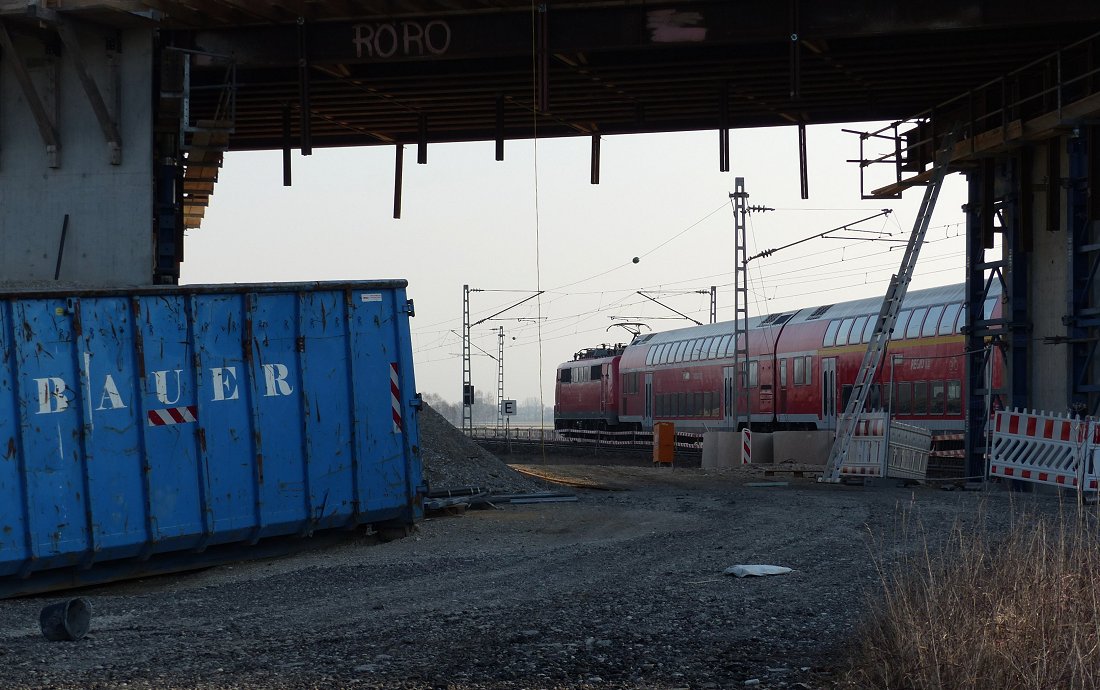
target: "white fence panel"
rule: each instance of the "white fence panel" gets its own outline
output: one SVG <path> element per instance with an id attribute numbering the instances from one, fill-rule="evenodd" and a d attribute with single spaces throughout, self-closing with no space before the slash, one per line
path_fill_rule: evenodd
<path id="1" fill-rule="evenodd" d="M 893 478 L 922 480 L 926 478 L 928 461 L 932 443 L 932 436 L 930 431 L 924 428 L 893 421 L 890 426 L 889 443 L 887 461 L 887 476 Z"/>

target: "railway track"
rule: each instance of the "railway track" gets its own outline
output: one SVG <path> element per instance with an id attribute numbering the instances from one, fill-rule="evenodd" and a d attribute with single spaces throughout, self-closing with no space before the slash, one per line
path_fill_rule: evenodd
<path id="1" fill-rule="evenodd" d="M 653 433 L 648 431 L 624 431 L 620 432 L 588 430 L 557 430 L 534 427 L 501 428 L 493 427 L 474 427 L 470 438 L 491 450 L 515 453 L 540 452 L 544 449 L 560 454 L 593 455 L 605 454 L 634 455 L 640 457 L 653 457 Z M 702 456 L 703 434 L 677 433 L 675 446 L 677 456 L 698 460 Z"/>

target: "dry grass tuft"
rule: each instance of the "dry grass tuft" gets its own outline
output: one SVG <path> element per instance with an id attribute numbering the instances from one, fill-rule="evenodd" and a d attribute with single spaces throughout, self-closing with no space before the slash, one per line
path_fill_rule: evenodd
<path id="1" fill-rule="evenodd" d="M 872 614 L 860 632 L 847 682 L 854 688 L 945 690 L 1087 689 L 1100 688 L 1100 533 L 1093 519 L 1020 513 L 1014 515 L 1007 533 L 984 527 L 955 527 L 945 547 L 933 549 L 921 538 L 921 547 L 887 566 L 881 559 L 878 567 L 885 593 L 872 601 Z"/>

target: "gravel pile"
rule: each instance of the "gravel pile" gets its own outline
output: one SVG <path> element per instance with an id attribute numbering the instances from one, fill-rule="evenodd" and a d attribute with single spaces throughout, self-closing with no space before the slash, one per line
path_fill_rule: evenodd
<path id="1" fill-rule="evenodd" d="M 546 485 L 516 472 L 495 456 L 468 438 L 425 402 L 418 417 L 424 473 L 431 491 L 448 488 L 469 487 L 480 487 L 496 493 L 519 493 L 546 490 Z"/>

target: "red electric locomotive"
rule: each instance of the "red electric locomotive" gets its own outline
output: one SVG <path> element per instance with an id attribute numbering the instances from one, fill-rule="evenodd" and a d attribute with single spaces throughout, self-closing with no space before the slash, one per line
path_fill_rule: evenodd
<path id="1" fill-rule="evenodd" d="M 575 354 L 573 361 L 558 366 L 556 381 L 554 417 L 556 429 L 618 429 L 617 383 L 619 379 L 619 363 L 626 346 L 620 344 L 583 350 Z"/>
<path id="2" fill-rule="evenodd" d="M 650 429 L 655 421 L 674 421 L 678 430 L 695 431 L 735 428 L 732 406 L 735 388 L 733 322 L 727 322 L 639 336 L 620 353 L 601 360 L 601 382 L 586 389 L 569 379 L 582 358 L 563 365 L 558 369 L 556 424 L 561 429 L 582 420 L 597 420 L 598 425 L 585 428 Z M 871 298 L 750 318 L 746 377 L 752 425 L 760 430 L 832 429 L 847 402 L 882 303 L 881 298 Z M 889 407 L 896 418 L 938 431 L 963 430 L 965 413 L 964 338 L 961 331 L 966 319 L 962 284 L 908 292 L 868 401 L 870 408 Z M 985 301 L 983 319 L 998 318 L 1000 309 L 999 293 L 993 290 Z M 992 384 L 999 385 L 1000 367 L 994 367 Z"/>

